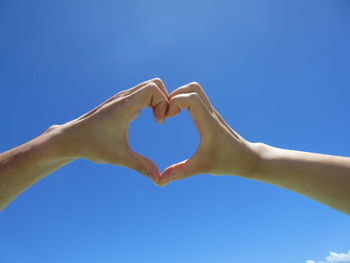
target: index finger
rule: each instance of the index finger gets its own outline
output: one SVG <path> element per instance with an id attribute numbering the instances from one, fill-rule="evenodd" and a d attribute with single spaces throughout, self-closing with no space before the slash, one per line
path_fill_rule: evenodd
<path id="1" fill-rule="evenodd" d="M 129 89 L 125 91 L 124 92 L 124 96 L 128 95 L 151 83 L 154 83 L 164 95 L 164 96 L 168 98 L 169 96 L 168 91 L 167 91 L 165 86 L 163 82 L 160 78 L 155 78 L 148 80 L 137 85 L 136 86 Z"/>
<path id="2" fill-rule="evenodd" d="M 130 102 L 130 109 L 133 111 L 138 111 L 146 107 L 152 107 L 154 110 L 154 115 L 157 121 L 161 122 L 164 119 L 166 111 L 168 107 L 168 99 L 155 83 L 151 82 L 152 83 L 147 84 L 143 87 L 139 89 L 124 98 Z"/>

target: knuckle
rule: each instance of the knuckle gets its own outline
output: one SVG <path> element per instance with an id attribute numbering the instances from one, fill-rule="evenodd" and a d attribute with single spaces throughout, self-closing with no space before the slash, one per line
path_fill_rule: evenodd
<path id="1" fill-rule="evenodd" d="M 153 83 L 157 86 L 159 90 L 163 90 L 164 85 L 163 81 L 159 78 L 155 78 L 150 82 Z"/>
<path id="2" fill-rule="evenodd" d="M 122 96 L 124 96 L 128 91 L 129 90 L 125 90 L 121 91 L 116 94 L 112 96 L 112 98 L 116 98 Z"/>
<path id="3" fill-rule="evenodd" d="M 202 90 L 202 89 L 199 83 L 197 82 L 192 82 L 188 85 L 195 90 Z"/>
<path id="4" fill-rule="evenodd" d="M 188 94 L 188 98 L 193 101 L 200 101 L 200 97 L 198 93 L 194 92 L 192 92 Z"/>
<path id="5" fill-rule="evenodd" d="M 146 89 L 144 90 L 148 93 L 153 93 L 158 91 L 158 87 L 155 83 L 151 82 L 152 83 L 147 84 L 144 89 Z"/>
<path id="6" fill-rule="evenodd" d="M 180 96 L 182 95 L 178 96 L 171 97 L 170 102 L 170 104 L 179 104 L 181 102 L 186 100 L 187 98 L 184 96 Z"/>
<path id="7" fill-rule="evenodd" d="M 158 78 L 154 78 L 150 81 L 153 82 L 160 86 L 163 85 L 163 82 L 160 78 L 156 77 Z"/>
<path id="8" fill-rule="evenodd" d="M 52 132 L 53 131 L 58 130 L 60 126 L 61 125 L 51 125 L 48 129 L 43 132 L 43 134 Z"/>

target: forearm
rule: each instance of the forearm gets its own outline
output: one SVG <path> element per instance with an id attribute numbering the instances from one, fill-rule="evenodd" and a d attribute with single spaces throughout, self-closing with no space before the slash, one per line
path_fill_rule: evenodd
<path id="1" fill-rule="evenodd" d="M 249 176 L 249 178 L 279 186 L 301 194 L 315 200 L 348 214 L 350 214 L 350 158 L 289 150 L 280 149 L 262 144 L 258 145 L 261 158 L 254 170 Z"/>
<path id="2" fill-rule="evenodd" d="M 47 132 L 28 142 L 9 151 L 0 154 L 0 211 L 6 207 L 12 200 L 29 187 L 47 175 L 64 165 L 73 160 L 73 159 L 65 156 L 63 148 L 63 137 L 58 128 L 50 128 Z"/>

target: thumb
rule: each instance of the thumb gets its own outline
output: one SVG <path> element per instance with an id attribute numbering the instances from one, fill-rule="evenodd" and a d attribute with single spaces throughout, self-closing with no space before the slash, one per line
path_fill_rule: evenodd
<path id="1" fill-rule="evenodd" d="M 199 174 L 199 172 L 194 164 L 194 160 L 192 158 L 187 160 L 186 160 L 170 166 L 164 170 L 160 177 L 158 185 L 163 186 L 164 186 L 172 181 L 183 179 L 194 175 Z"/>
<path id="2" fill-rule="evenodd" d="M 158 168 L 154 162 L 147 158 L 133 151 L 130 151 L 129 156 L 125 161 L 125 166 L 134 170 L 149 178 L 156 184 L 158 184 L 159 179 L 160 175 L 160 172 Z"/>

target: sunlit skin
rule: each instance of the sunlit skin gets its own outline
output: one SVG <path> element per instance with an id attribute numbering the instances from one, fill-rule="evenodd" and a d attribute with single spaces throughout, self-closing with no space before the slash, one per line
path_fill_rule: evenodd
<path id="1" fill-rule="evenodd" d="M 185 178 L 197 174 L 228 175 L 234 174 L 243 176 L 249 174 L 257 164 L 259 160 L 259 154 L 257 146 L 247 141 L 234 131 L 223 119 L 211 104 L 208 98 L 198 83 L 191 83 L 177 89 L 170 95 L 169 102 L 169 107 L 166 114 L 167 119 L 176 115 L 182 110 L 187 109 L 191 116 L 200 136 L 200 143 L 198 148 L 193 157 L 181 163 L 175 164 L 165 170 L 162 175 L 159 184 L 163 185 L 171 181 Z"/>
<path id="2" fill-rule="evenodd" d="M 194 156 L 187 160 L 167 168 L 162 175 L 159 184 L 164 185 L 172 181 L 181 179 L 198 174 L 227 175 L 236 175 L 272 184 L 299 193 L 350 215 L 350 158 L 288 150 L 272 147 L 262 143 L 253 143 L 249 142 L 236 133 L 223 119 L 213 107 L 205 93 L 197 83 L 191 83 L 174 91 L 170 96 L 167 117 L 171 117 L 177 114 L 182 110 L 187 109 L 191 116 L 200 135 L 200 144 Z"/>
<path id="3" fill-rule="evenodd" d="M 64 165 L 79 158 L 84 158 L 97 163 L 108 163 L 131 168 L 148 177 L 156 183 L 159 178 L 159 171 L 156 165 L 150 160 L 134 152 L 130 147 L 128 141 L 128 128 L 131 121 L 137 117 L 141 109 L 152 106 L 155 119 L 161 123 L 164 119 L 168 104 L 168 94 L 161 79 L 152 79 L 127 90 L 120 92 L 84 115 L 63 125 L 54 125 L 41 135 L 27 143 L 0 155 L 0 209 L 4 208 L 17 196 L 33 184 Z"/>
<path id="4" fill-rule="evenodd" d="M 350 215 L 350 158 L 280 149 L 261 143 L 253 143 L 246 140 L 234 131 L 223 119 L 211 104 L 208 98 L 198 83 L 190 83 L 175 90 L 169 95 L 161 79 L 152 79 L 127 90 L 120 92 L 94 109 L 82 116 L 63 125 L 54 125 L 41 135 L 29 142 L 0 155 L 0 209 L 4 208 L 17 196 L 33 184 L 52 172 L 72 161 L 79 158 L 84 158 L 97 163 L 108 163 L 133 169 L 148 177 L 157 185 L 164 186 L 173 181 L 182 179 L 199 174 L 226 175 L 235 175 L 276 185 L 304 195 Z M 146 107 L 152 107 L 156 121 L 161 122 L 166 118 L 171 118 L 183 110 L 188 110 L 200 135 L 200 144 L 193 157 L 180 163 L 170 166 L 161 175 L 155 163 L 132 150 L 128 142 L 128 128 L 131 121 L 137 117 L 141 109 Z"/>

